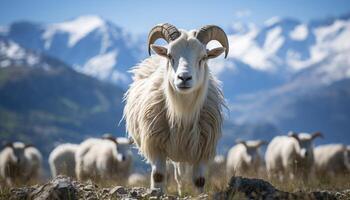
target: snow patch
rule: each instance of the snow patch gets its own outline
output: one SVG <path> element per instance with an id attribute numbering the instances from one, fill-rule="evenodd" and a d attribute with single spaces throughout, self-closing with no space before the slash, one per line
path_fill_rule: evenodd
<path id="1" fill-rule="evenodd" d="M 265 21 L 264 24 L 266 26 L 271 26 L 280 22 L 281 20 L 281 18 L 277 16 L 275 16 Z"/>
<path id="2" fill-rule="evenodd" d="M 306 39 L 308 35 L 308 28 L 305 24 L 301 24 L 297 26 L 296 26 L 294 30 L 290 32 L 289 37 L 290 35 L 290 38 L 294 40 L 301 41 Z"/>
<path id="3" fill-rule="evenodd" d="M 94 57 L 87 61 L 87 63 L 82 67 L 76 66 L 76 70 L 88 75 L 98 78 L 100 80 L 108 80 L 115 83 L 128 83 L 129 79 L 128 75 L 119 71 L 119 70 L 115 69 L 115 67 L 117 63 L 118 52 L 116 51 L 112 51 L 107 53 L 98 55 Z"/>
<path id="4" fill-rule="evenodd" d="M 109 78 L 113 71 L 113 68 L 116 64 L 117 54 L 116 50 L 108 53 L 99 55 L 96 56 L 87 61 L 87 62 L 81 69 L 77 69 L 84 73 L 98 78 L 103 80 Z"/>
<path id="5" fill-rule="evenodd" d="M 282 30 L 282 28 L 281 27 L 277 27 L 271 30 L 267 33 L 266 38 L 264 45 L 264 51 L 269 55 L 276 53 L 277 50 L 282 46 L 284 42 L 284 38 L 281 36 Z"/>
<path id="6" fill-rule="evenodd" d="M 97 28 L 102 26 L 105 24 L 104 20 L 97 16 L 81 16 L 71 21 L 50 25 L 47 29 L 43 35 L 43 39 L 46 40 L 45 47 L 47 49 L 49 48 L 51 44 L 52 38 L 57 32 L 65 32 L 69 34 L 69 38 L 68 45 L 70 47 L 74 46 L 77 42 L 83 38 L 89 33 Z"/>

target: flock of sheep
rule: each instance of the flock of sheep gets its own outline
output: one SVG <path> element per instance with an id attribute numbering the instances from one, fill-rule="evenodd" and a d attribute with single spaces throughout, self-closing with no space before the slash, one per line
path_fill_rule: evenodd
<path id="1" fill-rule="evenodd" d="M 94 138 L 83 141 L 80 145 L 68 144 L 60 145 L 53 150 L 49 159 L 52 175 L 65 174 L 81 180 L 93 179 L 100 181 L 112 180 L 124 183 L 128 179 L 144 180 L 139 174 L 130 176 L 132 157 L 130 151 L 130 144 L 134 143 L 151 167 L 150 182 L 151 189 L 158 189 L 165 192 L 167 180 L 172 175 L 177 184 L 180 196 L 185 182 L 188 177 L 199 192 L 203 192 L 206 181 L 206 176 L 209 170 L 209 178 L 223 179 L 232 175 L 243 175 L 251 171 L 258 173 L 267 173 L 269 177 L 277 177 L 281 180 L 302 175 L 306 177 L 315 166 L 317 170 L 332 174 L 350 170 L 349 161 L 349 147 L 342 145 L 331 145 L 321 146 L 313 149 L 313 140 L 323 135 L 318 132 L 311 134 L 303 133 L 297 134 L 292 132 L 284 136 L 277 136 L 268 145 L 264 160 L 260 157 L 259 148 L 267 143 L 263 141 L 240 141 L 230 150 L 226 159 L 222 156 L 215 156 L 217 144 L 220 137 L 223 118 L 222 108 L 224 104 L 224 98 L 219 83 L 211 73 L 207 62 L 223 53 L 227 56 L 229 49 L 229 44 L 226 34 L 220 27 L 213 25 L 208 25 L 196 30 L 189 31 L 181 30 L 170 24 L 161 24 L 154 27 L 150 32 L 148 38 L 148 44 L 149 54 L 153 50 L 157 55 L 151 56 L 132 69 L 133 81 L 125 95 L 124 118 L 126 122 L 126 128 L 130 138 L 115 138 L 110 135 L 105 135 L 101 138 Z M 42 157 L 37 149 L 19 142 L 6 145 L 0 156 L 1 176 L 11 185 L 15 180 L 28 181 L 38 175 L 42 161 Z M 218 41 L 222 46 L 210 50 L 206 49 L 207 44 L 213 40 Z M 163 39 L 167 41 L 167 47 L 153 44 L 158 39 Z M 219 169 L 226 166 L 222 176 Z"/>
<path id="2" fill-rule="evenodd" d="M 211 180 L 223 181 L 232 176 L 262 176 L 266 174 L 271 178 L 277 178 L 281 180 L 293 179 L 298 177 L 307 178 L 310 174 L 324 176 L 329 174 L 330 177 L 350 172 L 350 146 L 339 144 L 333 144 L 321 145 L 314 148 L 312 140 L 323 135 L 317 132 L 312 134 L 303 133 L 297 134 L 291 132 L 287 135 L 277 136 L 268 144 L 264 141 L 258 140 L 249 140 L 247 141 L 237 140 L 235 145 L 231 148 L 226 156 L 218 155 L 210 162 L 208 174 Z M 68 143 L 59 145 L 51 151 L 48 162 L 50 166 L 52 178 L 60 175 L 64 175 L 83 181 L 90 179 L 99 182 L 106 181 L 115 182 L 132 185 L 143 184 L 147 182 L 146 175 L 142 175 L 138 173 L 131 174 L 133 158 L 131 151 L 132 140 L 123 137 L 115 138 L 110 135 L 104 135 L 100 138 L 91 138 L 84 141 L 80 144 L 72 144 Z M 31 145 L 27 145 L 21 142 L 14 142 L 6 145 L 0 153 L 0 174 L 3 180 L 10 186 L 14 184 L 21 184 L 39 180 L 42 173 L 42 156 L 38 149 Z M 175 168 L 171 165 L 175 163 L 167 162 L 167 177 L 168 181 L 174 180 Z M 263 145 L 268 145 L 264 160 L 259 149 Z M 190 165 L 185 165 L 184 170 L 187 178 L 191 176 Z"/>
<path id="3" fill-rule="evenodd" d="M 274 137 L 268 145 L 265 154 L 265 158 L 264 160 L 258 148 L 267 142 L 257 140 L 251 141 L 238 141 L 236 145 L 230 149 L 227 157 L 226 170 L 228 176 L 233 175 L 264 176 L 266 173 L 270 179 L 289 180 L 299 178 L 306 180 L 309 178 L 314 178 L 318 176 L 323 177 L 329 175 L 329 177 L 333 177 L 336 175 L 343 175 L 350 172 L 350 145 L 348 146 L 341 144 L 333 144 L 321 145 L 314 148 L 313 140 L 318 137 L 322 137 L 322 134 L 318 132 L 312 134 L 306 133 L 301 133 L 297 134 L 290 131 L 288 134 Z"/>
<path id="4" fill-rule="evenodd" d="M 80 144 L 72 144 L 68 143 L 59 145 L 50 152 L 48 163 L 49 162 L 52 178 L 61 175 L 65 175 L 83 181 L 90 179 L 97 181 L 101 180 L 106 181 L 113 181 L 118 180 L 119 183 L 125 183 L 130 173 L 132 165 L 132 154 L 130 148 L 131 141 L 126 138 L 115 138 L 109 134 L 99 138 L 91 138 L 84 141 Z M 25 144 L 21 142 L 7 143 L 0 154 L 0 174 L 5 183 L 10 186 L 17 184 L 29 183 L 43 178 L 42 156 L 38 149 L 33 146 Z"/>

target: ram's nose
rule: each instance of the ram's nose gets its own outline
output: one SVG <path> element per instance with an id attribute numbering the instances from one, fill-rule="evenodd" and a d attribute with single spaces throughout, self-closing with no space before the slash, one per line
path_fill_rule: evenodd
<path id="1" fill-rule="evenodd" d="M 188 82 L 188 81 L 192 80 L 192 75 L 190 73 L 186 72 L 182 72 L 181 74 L 180 72 L 177 76 L 178 80 L 179 79 L 184 83 Z"/>

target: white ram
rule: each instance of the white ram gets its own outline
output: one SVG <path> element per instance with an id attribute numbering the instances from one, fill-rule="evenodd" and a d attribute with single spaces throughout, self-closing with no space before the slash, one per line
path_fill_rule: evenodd
<path id="1" fill-rule="evenodd" d="M 128 133 L 132 136 L 140 152 L 152 166 L 151 179 L 151 188 L 158 188 L 164 191 L 166 182 L 166 160 L 169 159 L 175 162 L 193 164 L 193 182 L 199 191 L 203 191 L 205 180 L 204 174 L 211 159 L 215 156 L 217 142 L 221 135 L 223 96 L 217 80 L 213 77 L 207 64 L 208 60 L 216 57 L 223 53 L 227 56 L 229 48 L 225 32 L 220 28 L 213 25 L 205 26 L 198 30 L 189 31 L 179 30 L 174 26 L 169 24 L 162 24 L 154 27 L 150 32 L 148 38 L 148 48 L 153 50 L 157 55 L 146 59 L 132 70 L 133 74 L 133 81 L 125 96 L 126 104 L 124 110 L 124 116 Z M 213 40 L 217 40 L 223 46 L 207 51 L 206 44 Z M 159 38 L 165 39 L 168 43 L 168 48 L 152 44 Z M 181 177 L 178 173 L 177 182 L 181 184 Z"/>
<path id="2" fill-rule="evenodd" d="M 314 149 L 314 153 L 315 163 L 316 172 L 323 175 L 327 174 L 331 176 L 342 174 L 349 172 L 350 172 L 350 162 L 348 153 L 347 148 L 345 145 L 339 144 L 327 144 L 329 145 L 324 145 L 318 146 Z"/>
<path id="3" fill-rule="evenodd" d="M 49 158 L 49 163 L 51 171 L 52 177 L 56 177 L 58 175 L 64 175 L 75 178 L 76 177 L 75 170 L 75 153 L 77 150 L 79 145 L 67 143 L 68 144 L 63 144 L 59 145 L 50 153 Z"/>
<path id="4" fill-rule="evenodd" d="M 25 144 L 21 142 L 14 142 L 12 143 L 8 143 L 5 147 L 0 154 L 0 173 L 1 177 L 5 180 L 7 184 L 11 186 L 15 184 L 24 184 L 30 181 L 38 181 L 42 172 L 42 156 L 38 149 L 31 145 Z"/>
<path id="5" fill-rule="evenodd" d="M 78 180 L 95 179 L 93 180 L 100 181 L 102 180 L 107 181 L 116 181 L 120 183 L 124 183 L 127 179 L 129 175 L 131 164 L 131 154 L 128 150 L 130 142 L 127 138 L 120 139 L 110 138 L 106 139 L 90 138 L 81 143 L 78 148 L 75 156 L 76 162 L 76 173 Z M 119 145 L 118 141 L 122 141 Z"/>
<path id="6" fill-rule="evenodd" d="M 265 144 L 267 144 L 267 142 L 260 140 L 242 141 L 238 140 L 240 141 L 236 141 L 236 145 L 231 148 L 228 153 L 227 159 L 226 168 L 227 175 L 231 176 L 236 175 L 246 175 L 244 176 L 251 175 L 258 175 L 258 173 L 263 163 L 262 158 L 260 152 L 260 147 Z"/>
<path id="7" fill-rule="evenodd" d="M 319 131 L 312 134 L 304 133 L 298 134 L 291 132 L 286 136 L 278 136 L 274 137 L 272 141 L 268 145 L 265 156 L 266 167 L 269 177 L 278 176 L 281 180 L 284 178 L 296 178 L 296 176 L 301 177 L 307 179 L 312 171 L 314 162 L 313 145 L 313 140 L 318 137 L 322 137 L 322 135 Z"/>

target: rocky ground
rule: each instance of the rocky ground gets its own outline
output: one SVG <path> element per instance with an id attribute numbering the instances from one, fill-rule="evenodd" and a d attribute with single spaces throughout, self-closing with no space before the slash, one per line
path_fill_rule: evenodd
<path id="1" fill-rule="evenodd" d="M 21 199 L 25 200 L 29 199 L 42 200 L 56 200 L 67 199 L 71 200 L 80 199 L 88 200 L 107 199 L 191 199 L 320 199 L 331 200 L 336 199 L 345 200 L 350 200 L 350 190 L 347 190 L 339 192 L 323 191 L 307 192 L 296 192 L 290 193 L 279 190 L 266 181 L 259 179 L 251 179 L 239 177 L 232 177 L 227 187 L 224 191 L 210 195 L 202 195 L 194 197 L 188 196 L 184 197 L 180 197 L 172 195 L 164 195 L 156 190 L 152 190 L 141 187 L 137 187 L 129 188 L 121 186 L 117 186 L 109 188 L 101 188 L 91 182 L 87 182 L 83 184 L 63 176 L 60 176 L 43 185 L 36 185 L 29 187 L 14 188 L 9 190 L 8 192 L 1 191 L 1 199 Z"/>

